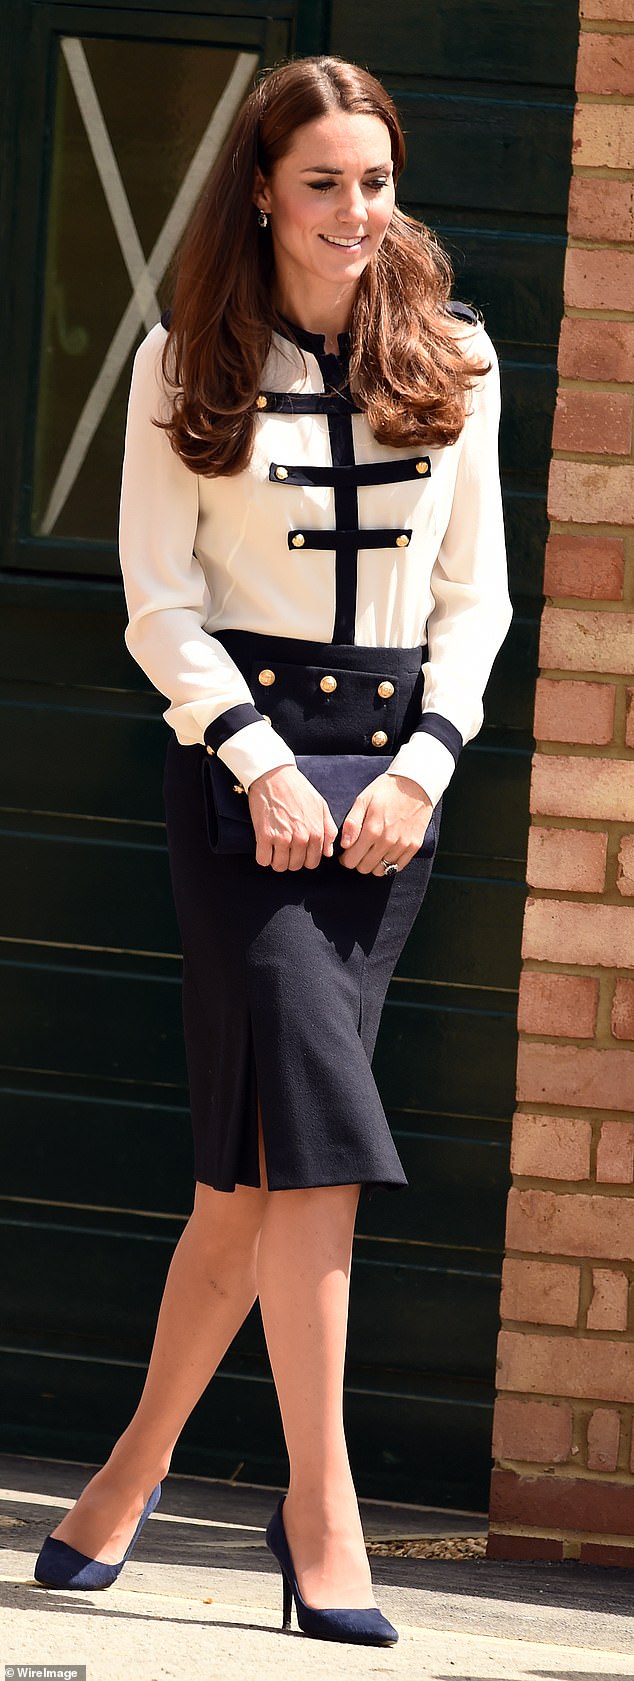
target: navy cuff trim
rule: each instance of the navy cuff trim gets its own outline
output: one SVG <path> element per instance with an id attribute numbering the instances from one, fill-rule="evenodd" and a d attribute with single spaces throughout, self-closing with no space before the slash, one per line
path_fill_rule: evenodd
<path id="1" fill-rule="evenodd" d="M 269 471 L 269 480 L 282 486 L 309 486 L 313 487 L 368 486 L 397 483 L 431 477 L 431 459 L 427 454 L 395 462 L 341 465 L 317 467 L 271 463 Z"/>
<path id="2" fill-rule="evenodd" d="M 433 736 L 447 748 L 456 762 L 463 747 L 463 739 L 460 733 L 452 723 L 441 715 L 430 712 L 425 712 L 414 733 L 427 733 Z"/>
<path id="3" fill-rule="evenodd" d="M 253 704 L 246 703 L 231 707 L 222 713 L 205 728 L 204 737 L 205 745 L 212 748 L 216 752 L 231 737 L 238 731 L 253 723 L 264 721 L 263 716 Z"/>

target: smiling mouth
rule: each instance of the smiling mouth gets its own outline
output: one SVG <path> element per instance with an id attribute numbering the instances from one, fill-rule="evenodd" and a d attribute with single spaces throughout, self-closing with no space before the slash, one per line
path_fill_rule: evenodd
<path id="1" fill-rule="evenodd" d="M 350 239 L 340 238 L 334 236 L 320 235 L 320 237 L 324 242 L 342 249 L 351 250 L 359 248 L 362 244 L 367 236 L 361 235 Z"/>

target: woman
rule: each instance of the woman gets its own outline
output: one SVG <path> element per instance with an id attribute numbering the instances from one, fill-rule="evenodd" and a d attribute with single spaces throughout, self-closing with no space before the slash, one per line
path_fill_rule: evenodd
<path id="1" fill-rule="evenodd" d="M 425 894 L 437 840 L 440 804 L 461 747 L 482 725 L 482 691 L 510 620 L 497 454 L 499 387 L 495 350 L 473 310 L 449 304 L 451 266 L 430 232 L 395 209 L 395 185 L 404 161 L 403 137 L 392 101 L 371 75 L 338 59 L 313 57 L 268 72 L 246 100 L 207 185 L 183 246 L 170 318 L 151 332 L 137 354 L 130 401 L 121 508 L 121 555 L 129 612 L 128 647 L 171 705 L 165 792 L 171 868 L 184 949 L 184 1012 L 195 1143 L 196 1203 L 170 1266 L 146 1386 L 132 1422 L 39 1556 L 37 1578 L 77 1586 L 113 1581 L 159 1491 L 181 1428 L 258 1295 L 290 1460 L 289 1489 L 266 1536 L 283 1570 L 285 1625 L 293 1593 L 302 1629 L 319 1637 L 390 1644 L 398 1635 L 376 1607 L 344 1437 L 342 1396 L 351 1249 L 360 1189 L 407 1184 L 369 1066 L 390 975 Z M 223 855 L 209 848 L 203 785 L 214 755 L 248 793 L 253 852 Z M 331 810 L 296 755 L 364 755 L 374 778 L 353 797 L 339 837 Z"/>

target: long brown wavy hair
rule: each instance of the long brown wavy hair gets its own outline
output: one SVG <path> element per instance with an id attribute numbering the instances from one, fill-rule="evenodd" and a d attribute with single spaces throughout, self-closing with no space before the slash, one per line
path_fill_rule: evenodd
<path id="1" fill-rule="evenodd" d="M 192 470 L 205 476 L 237 473 L 248 464 L 253 445 L 257 397 L 274 330 L 289 331 L 275 307 L 273 251 L 270 232 L 258 229 L 254 195 L 257 171 L 268 180 L 299 127 L 332 111 L 380 117 L 389 132 L 395 181 L 405 162 L 405 142 L 396 109 L 388 93 L 370 73 L 337 57 L 302 58 L 266 72 L 242 105 L 205 186 L 187 230 L 179 254 L 167 342 L 163 354 L 163 374 L 174 395 L 171 418 L 162 423 L 176 452 Z M 430 228 L 396 209 L 384 238 L 358 281 L 350 319 L 350 385 L 378 441 L 395 447 L 452 444 L 463 428 L 471 382 L 491 367 L 464 357 L 448 305 L 454 276 L 449 258 Z"/>

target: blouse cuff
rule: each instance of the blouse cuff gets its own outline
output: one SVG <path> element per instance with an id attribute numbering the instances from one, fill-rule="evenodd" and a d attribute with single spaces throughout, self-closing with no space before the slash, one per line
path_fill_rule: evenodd
<path id="1" fill-rule="evenodd" d="M 215 726 L 210 726 L 205 732 L 207 751 L 217 751 L 219 758 L 225 763 L 247 791 L 254 780 L 265 773 L 283 766 L 296 764 L 295 756 L 280 735 L 257 712 L 256 707 L 231 708 L 232 712 L 251 712 L 255 721 L 249 721 L 229 734 L 216 749 L 210 744 L 209 737 Z"/>
<path id="2" fill-rule="evenodd" d="M 434 734 L 418 729 L 396 754 L 387 774 L 402 775 L 416 781 L 435 808 L 448 785 L 455 769 L 456 757 L 446 744 Z"/>

